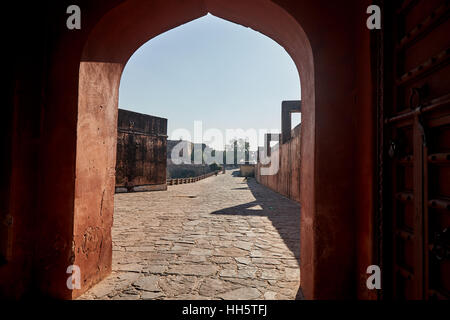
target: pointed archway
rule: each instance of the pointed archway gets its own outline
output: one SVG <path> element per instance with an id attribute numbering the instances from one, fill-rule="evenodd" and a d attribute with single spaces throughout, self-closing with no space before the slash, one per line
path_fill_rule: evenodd
<path id="1" fill-rule="evenodd" d="M 306 80 L 302 85 L 306 105 L 314 109 L 313 70 L 312 53 L 307 37 L 298 23 L 288 13 L 269 1 L 244 2 L 240 1 L 193 1 L 189 2 L 169 1 L 126 1 L 106 14 L 92 30 L 84 47 L 80 65 L 77 136 L 76 175 L 74 212 L 74 233 L 75 255 L 74 264 L 81 266 L 84 288 L 88 288 L 110 272 L 111 260 L 111 238 L 110 231 L 112 223 L 114 183 L 115 154 L 117 114 L 118 106 L 118 91 L 121 74 L 126 63 L 133 53 L 146 41 L 172 28 L 210 13 L 218 17 L 252 28 L 265 34 L 281 44 L 293 58 L 301 74 Z M 308 119 L 309 108 L 305 107 L 305 119 Z M 305 270 L 306 275 L 311 272 Z M 304 256 L 305 261 L 310 260 Z"/>
<path id="2" fill-rule="evenodd" d="M 356 292 L 355 278 L 362 278 L 371 256 L 371 233 L 362 234 L 361 250 L 370 249 L 356 260 L 357 219 L 369 228 L 373 203 L 371 182 L 371 153 L 355 154 L 357 143 L 370 150 L 372 143 L 372 120 L 369 108 L 361 109 L 355 93 L 360 88 L 356 81 L 355 24 L 366 21 L 346 7 L 326 0 L 288 2 L 280 0 L 154 0 L 117 0 L 105 2 L 86 1 L 82 6 L 84 20 L 80 33 L 69 32 L 58 25 L 55 29 L 52 61 L 49 72 L 40 154 L 39 219 L 36 225 L 36 247 L 33 283 L 40 291 L 53 297 L 74 298 L 108 274 L 111 267 L 111 242 L 110 229 L 112 224 L 116 126 L 119 81 L 122 70 L 129 57 L 145 42 L 163 32 L 209 13 L 221 18 L 252 28 L 273 39 L 286 49 L 294 61 L 301 76 L 302 98 L 301 187 L 301 286 L 306 298 L 323 298 L 354 297 Z M 66 287 L 67 265 L 78 264 L 82 271 L 82 289 L 71 291 Z M 364 77 L 361 72 L 362 85 L 370 85 L 369 77 Z M 66 12 L 62 5 L 54 8 L 55 12 Z M 368 186 L 365 190 L 357 189 L 358 184 Z M 357 208 L 365 208 L 359 212 L 361 218 L 355 215 Z M 367 33 L 359 38 L 368 40 Z M 58 195 L 53 194 L 57 185 Z M 49 227 L 55 232 L 48 232 Z"/>

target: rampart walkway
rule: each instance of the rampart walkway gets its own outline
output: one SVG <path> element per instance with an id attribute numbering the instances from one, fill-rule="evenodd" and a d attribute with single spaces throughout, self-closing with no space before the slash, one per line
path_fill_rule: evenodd
<path id="1" fill-rule="evenodd" d="M 83 295 L 80 299 L 294 299 L 299 297 L 299 255 L 300 209 L 298 204 L 264 187 L 251 178 L 247 181 L 237 176 L 235 170 L 191 184 L 169 186 L 168 191 L 119 194 L 115 196 L 115 211 L 113 231 L 113 271 L 110 276 Z"/>

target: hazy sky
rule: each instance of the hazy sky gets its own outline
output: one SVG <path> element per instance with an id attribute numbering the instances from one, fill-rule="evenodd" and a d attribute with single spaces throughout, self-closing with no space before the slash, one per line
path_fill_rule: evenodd
<path id="1" fill-rule="evenodd" d="M 251 29 L 208 15 L 171 30 L 152 39 L 135 52 L 125 67 L 120 84 L 119 103 L 120 108 L 161 117 L 168 119 L 168 131 L 169 139 L 180 139 L 180 132 L 173 134 L 175 129 L 186 128 L 193 136 L 194 121 L 202 121 L 203 131 L 212 128 L 217 128 L 225 134 L 226 129 L 250 129 L 280 132 L 281 122 L 281 100 L 300 100 L 300 82 L 296 66 L 284 49 L 271 39 Z M 222 149 L 218 144 L 211 143 L 213 148 Z M 293 118 L 294 124 L 299 123 L 299 116 Z"/>

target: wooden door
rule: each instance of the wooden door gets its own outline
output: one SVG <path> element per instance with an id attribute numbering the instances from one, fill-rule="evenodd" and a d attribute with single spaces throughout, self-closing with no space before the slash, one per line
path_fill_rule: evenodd
<path id="1" fill-rule="evenodd" d="M 385 145 L 386 161 L 385 195 L 387 206 L 384 210 L 384 219 L 388 226 L 383 237 L 388 237 L 389 249 L 384 251 L 390 256 L 384 258 L 384 265 L 388 265 L 391 296 L 397 299 L 448 299 L 450 295 L 449 229 L 450 225 L 450 20 L 449 0 L 398 0 L 386 5 L 384 13 L 388 15 L 387 25 L 391 30 L 384 30 L 386 48 L 385 55 L 392 59 L 386 65 L 386 73 L 387 97 L 384 104 Z"/>

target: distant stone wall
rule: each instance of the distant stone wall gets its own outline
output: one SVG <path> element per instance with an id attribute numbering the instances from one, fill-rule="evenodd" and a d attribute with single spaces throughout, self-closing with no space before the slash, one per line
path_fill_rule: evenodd
<path id="1" fill-rule="evenodd" d="M 195 164 L 195 159 L 202 159 L 204 151 L 212 150 L 205 144 L 199 144 L 184 140 L 167 140 L 167 178 L 169 179 L 197 177 L 212 172 L 208 164 Z M 175 147 L 175 157 L 180 157 L 178 160 L 184 159 L 188 163 L 175 164 L 172 160 L 172 153 Z"/>
<path id="2" fill-rule="evenodd" d="M 167 190 L 166 177 L 167 141 L 167 119 L 152 116 L 120 109 L 119 108 L 118 121 L 117 153 L 116 162 L 116 192 Z"/>
<path id="3" fill-rule="evenodd" d="M 182 157 L 188 159 L 192 159 L 192 153 L 194 148 L 194 144 L 192 142 L 184 140 L 167 140 L 167 158 L 169 162 L 172 158 L 172 152 L 174 148 L 178 146 L 178 154 L 175 156 Z M 187 155 L 182 153 L 187 152 Z"/>
<path id="4" fill-rule="evenodd" d="M 274 161 L 279 161 L 279 170 L 274 175 L 261 175 L 261 168 L 269 166 L 261 164 L 259 160 L 256 165 L 255 177 L 258 182 L 279 193 L 295 201 L 300 202 L 300 149 L 301 127 L 299 125 L 292 130 L 290 139 L 284 143 L 280 143 L 271 149 L 271 164 Z"/>
<path id="5" fill-rule="evenodd" d="M 244 177 L 254 177 L 255 175 L 255 167 L 257 167 L 253 164 L 241 164 L 240 167 L 240 175 Z"/>
<path id="6" fill-rule="evenodd" d="M 167 184 L 170 185 L 176 185 L 181 184 L 194 183 L 201 180 L 205 179 L 214 175 L 218 175 L 219 174 L 219 170 L 215 170 L 217 171 L 212 171 L 206 174 L 203 174 L 195 177 L 181 178 L 173 178 L 167 179 Z"/>
<path id="7" fill-rule="evenodd" d="M 195 177 L 206 174 L 211 172 L 209 165 L 203 164 L 198 164 L 200 165 L 194 164 L 174 164 L 170 161 L 168 161 L 167 168 L 167 179 L 174 178 L 182 178 Z"/>

